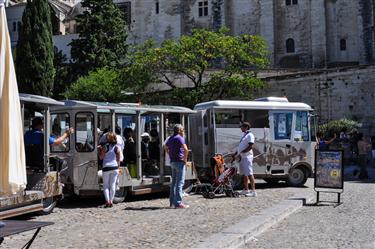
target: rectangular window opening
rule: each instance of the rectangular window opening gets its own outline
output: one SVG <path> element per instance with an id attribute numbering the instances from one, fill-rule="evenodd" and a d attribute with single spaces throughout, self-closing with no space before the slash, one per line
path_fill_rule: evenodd
<path id="1" fill-rule="evenodd" d="M 131 24 L 131 2 L 125 2 L 121 3 L 118 3 L 119 10 L 120 9 L 123 13 L 123 18 L 126 24 L 129 25 Z"/>
<path id="2" fill-rule="evenodd" d="M 293 113 L 275 113 L 273 114 L 274 124 L 274 135 L 275 140 L 283 140 L 285 139 L 290 140 L 291 136 L 291 132 L 293 116 Z"/>
<path id="3" fill-rule="evenodd" d="M 76 140 L 75 147 L 77 152 L 90 152 L 95 150 L 95 136 L 94 121 L 94 117 L 93 113 L 85 112 L 80 112 L 76 114 L 75 119 L 75 142 Z"/>
<path id="4" fill-rule="evenodd" d="M 347 39 L 341 39 L 340 42 L 340 49 L 341 51 L 345 51 L 347 49 L 346 40 Z"/>
<path id="5" fill-rule="evenodd" d="M 52 130 L 50 137 L 57 139 L 64 135 L 65 132 L 69 129 L 70 123 L 70 119 L 69 114 L 65 113 L 57 113 L 55 114 L 51 114 L 51 132 Z M 70 149 L 70 136 L 68 136 L 62 143 L 58 144 L 51 144 L 50 147 L 51 152 L 68 152 Z"/>
<path id="6" fill-rule="evenodd" d="M 308 113 L 305 111 L 297 111 L 296 116 L 296 123 L 294 136 L 294 140 L 297 141 L 309 141 L 309 129 L 308 124 L 309 120 L 308 117 Z"/>
<path id="7" fill-rule="evenodd" d="M 208 1 L 202 1 L 198 2 L 198 13 L 199 17 L 208 16 Z"/>

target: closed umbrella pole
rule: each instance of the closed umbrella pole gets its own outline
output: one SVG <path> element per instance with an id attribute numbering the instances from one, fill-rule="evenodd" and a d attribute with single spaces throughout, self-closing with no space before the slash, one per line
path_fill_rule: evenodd
<path id="1" fill-rule="evenodd" d="M 0 173 L 0 196 L 16 194 L 22 192 L 26 186 L 26 175 L 25 156 L 23 134 L 23 129 L 19 96 L 13 60 L 5 10 L 5 0 L 0 0 L 0 99 Z"/>

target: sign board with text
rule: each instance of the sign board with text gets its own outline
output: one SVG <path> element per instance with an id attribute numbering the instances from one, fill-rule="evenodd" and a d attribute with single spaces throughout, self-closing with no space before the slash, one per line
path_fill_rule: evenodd
<path id="1" fill-rule="evenodd" d="M 315 157 L 315 175 L 314 188 L 318 188 L 343 189 L 343 150 L 316 150 Z"/>

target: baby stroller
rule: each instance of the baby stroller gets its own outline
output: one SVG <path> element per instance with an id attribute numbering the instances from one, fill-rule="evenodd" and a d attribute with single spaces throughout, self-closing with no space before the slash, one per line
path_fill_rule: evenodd
<path id="1" fill-rule="evenodd" d="M 237 169 L 234 167 L 225 167 L 223 156 L 220 154 L 218 154 L 211 158 L 212 179 L 211 184 L 208 185 L 202 193 L 203 197 L 207 198 L 212 199 L 214 198 L 216 194 L 224 194 L 229 197 L 239 197 L 239 193 L 233 190 L 232 181 L 232 176 L 236 175 Z"/>

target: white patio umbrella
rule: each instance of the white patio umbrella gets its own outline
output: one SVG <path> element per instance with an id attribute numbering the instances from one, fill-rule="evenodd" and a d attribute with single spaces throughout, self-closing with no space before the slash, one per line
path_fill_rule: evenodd
<path id="1" fill-rule="evenodd" d="M 18 89 L 13 60 L 5 10 L 5 0 L 0 0 L 0 196 L 15 194 L 24 190 L 26 186 L 26 172 L 23 133 L 23 128 L 21 116 L 21 112 Z"/>

